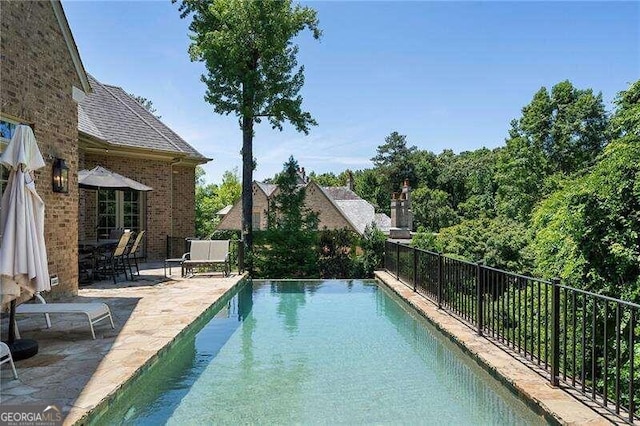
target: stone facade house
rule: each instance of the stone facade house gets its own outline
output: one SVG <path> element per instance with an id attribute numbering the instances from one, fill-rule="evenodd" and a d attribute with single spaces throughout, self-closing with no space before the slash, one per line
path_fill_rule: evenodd
<path id="1" fill-rule="evenodd" d="M 388 234 L 391 224 L 390 218 L 384 214 L 376 213 L 373 205 L 361 198 L 355 193 L 350 185 L 342 187 L 323 187 L 312 181 L 308 181 L 303 177 L 299 184 L 304 185 L 306 189 L 305 206 L 311 210 L 319 213 L 319 229 L 347 229 L 362 234 L 368 224 L 375 222 L 379 229 Z M 253 230 L 265 229 L 267 225 L 267 216 L 270 201 L 278 191 L 277 185 L 253 182 Z M 222 219 L 218 225 L 217 230 L 241 230 L 242 204 L 240 199 Z"/>
<path id="2" fill-rule="evenodd" d="M 195 210 L 195 166 L 208 161 L 178 136 L 140 106 L 121 89 L 101 84 L 86 73 L 60 2 L 56 0 L 44 1 L 0 1 L 0 152 L 5 149 L 17 124 L 28 124 L 33 128 L 39 148 L 47 165 L 35 173 L 36 189 L 45 202 L 45 234 L 50 274 L 59 276 L 59 285 L 52 290 L 52 294 L 76 294 L 78 287 L 78 239 L 94 238 L 109 227 L 100 228 L 99 218 L 102 207 L 109 205 L 118 211 L 114 226 L 147 229 L 146 255 L 150 259 L 163 259 L 166 235 L 189 236 L 194 234 Z M 154 190 L 145 195 L 131 194 L 115 191 L 102 193 L 78 188 L 78 171 L 99 165 L 151 186 Z M 63 159 L 68 167 L 69 193 L 52 192 L 52 166 L 56 159 Z M 0 194 L 4 189 L 8 176 L 7 170 L 0 166 Z"/>

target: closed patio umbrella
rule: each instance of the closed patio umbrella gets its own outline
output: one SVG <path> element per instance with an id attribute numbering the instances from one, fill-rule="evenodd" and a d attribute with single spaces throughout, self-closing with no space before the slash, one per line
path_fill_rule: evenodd
<path id="1" fill-rule="evenodd" d="M 99 188 L 123 190 L 151 191 L 153 188 L 109 170 L 100 166 L 97 166 L 90 170 L 82 170 L 78 172 L 78 183 L 81 188 L 92 189 L 101 189 Z"/>
<path id="2" fill-rule="evenodd" d="M 44 160 L 38 148 L 32 129 L 25 125 L 18 125 L 9 145 L 0 158 L 0 163 L 9 168 L 10 172 L 7 186 L 1 200 L 0 219 L 0 294 L 3 305 L 10 301 L 12 314 L 15 308 L 15 301 L 23 289 L 30 294 L 50 289 L 48 265 L 44 234 L 44 202 L 37 193 L 31 172 L 45 166 Z M 15 348 L 13 320 L 14 316 L 10 315 L 9 346 Z M 14 353 L 14 359 L 21 359 L 21 356 Z M 34 351 L 27 356 L 37 353 L 37 342 Z M 35 342 L 29 340 L 27 346 Z"/>

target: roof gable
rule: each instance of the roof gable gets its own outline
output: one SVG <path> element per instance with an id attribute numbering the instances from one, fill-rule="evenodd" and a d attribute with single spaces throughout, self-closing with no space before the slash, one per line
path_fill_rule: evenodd
<path id="1" fill-rule="evenodd" d="M 88 77 L 83 65 L 75 42 L 65 14 L 60 1 L 58 0 L 50 0 L 56 19 L 57 20 L 72 60 L 76 73 L 82 86 L 82 90 L 86 93 L 91 93 L 91 87 L 89 83 Z"/>
<path id="2" fill-rule="evenodd" d="M 78 123 L 79 131 L 112 145 L 117 146 L 167 152 L 182 155 L 204 163 L 208 160 L 148 111 L 120 87 L 102 84 L 89 74 L 89 78 L 93 91 L 78 104 Z"/>

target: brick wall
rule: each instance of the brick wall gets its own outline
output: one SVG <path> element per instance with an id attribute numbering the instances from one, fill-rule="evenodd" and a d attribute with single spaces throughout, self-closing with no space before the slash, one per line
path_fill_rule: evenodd
<path id="1" fill-rule="evenodd" d="M 47 165 L 36 173 L 36 189 L 45 202 L 45 232 L 50 274 L 58 274 L 61 284 L 53 289 L 52 296 L 77 293 L 78 274 L 77 255 L 78 219 L 78 197 L 77 180 L 78 158 L 77 106 L 72 97 L 72 86 L 82 87 L 50 2 L 2 1 L 0 7 L 0 114 L 33 125 L 38 145 Z M 51 184 L 52 166 L 50 155 L 64 159 L 69 169 L 69 194 L 53 193 Z"/>
<path id="2" fill-rule="evenodd" d="M 146 230 L 145 239 L 147 260 L 159 260 L 165 258 L 167 235 L 184 238 L 195 235 L 195 166 L 171 166 L 170 161 L 164 161 L 87 153 L 82 155 L 83 159 L 82 169 L 91 169 L 98 165 L 152 187 L 152 191 L 146 193 Z M 97 190 L 81 189 L 80 194 L 80 239 L 95 239 Z"/>

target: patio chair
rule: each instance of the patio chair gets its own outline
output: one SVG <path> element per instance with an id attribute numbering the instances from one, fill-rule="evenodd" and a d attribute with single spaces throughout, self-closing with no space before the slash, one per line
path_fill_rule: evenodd
<path id="1" fill-rule="evenodd" d="M 203 266 L 211 266 L 219 264 L 223 264 L 223 272 L 225 277 L 230 275 L 229 254 L 230 240 L 191 240 L 190 252 L 183 254 L 182 267 L 182 276 L 184 277 L 189 273 L 193 274 L 193 268 Z"/>
<path id="2" fill-rule="evenodd" d="M 131 261 L 133 260 L 137 271 L 137 276 L 140 276 L 139 270 L 138 259 L 142 259 L 138 255 L 139 250 L 140 252 L 141 244 L 142 240 L 146 231 L 142 230 L 137 234 L 135 239 L 133 243 L 126 254 L 126 259 L 129 269 L 130 274 L 133 281 L 133 277 Z"/>
<path id="3" fill-rule="evenodd" d="M 131 232 L 124 232 L 121 236 L 117 246 L 109 253 L 103 254 L 98 260 L 100 272 L 106 275 L 110 275 L 113 279 L 115 285 L 117 281 L 117 275 L 121 270 L 125 276 L 125 280 L 129 280 L 126 272 L 127 266 L 125 256 L 127 252 L 129 241 L 131 237 Z"/>
<path id="4" fill-rule="evenodd" d="M 13 375 L 15 379 L 18 379 L 18 376 L 9 347 L 4 342 L 0 342 L 0 365 L 7 363 L 9 363 L 12 369 Z"/>

